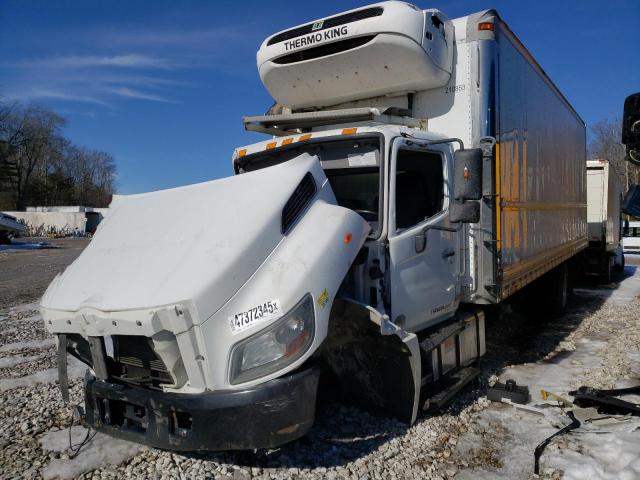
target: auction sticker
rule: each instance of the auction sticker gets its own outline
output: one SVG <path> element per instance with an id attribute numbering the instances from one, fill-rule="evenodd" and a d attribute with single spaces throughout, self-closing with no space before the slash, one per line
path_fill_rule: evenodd
<path id="1" fill-rule="evenodd" d="M 280 300 L 276 298 L 270 301 L 267 301 L 241 312 L 237 313 L 229 318 L 230 327 L 233 334 L 235 334 L 263 321 L 281 316 L 281 307 Z"/>

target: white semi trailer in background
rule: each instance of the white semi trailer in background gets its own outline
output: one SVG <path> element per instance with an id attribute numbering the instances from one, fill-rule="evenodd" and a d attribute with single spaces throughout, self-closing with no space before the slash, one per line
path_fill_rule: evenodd
<path id="1" fill-rule="evenodd" d="M 61 383 L 64 392 L 67 351 L 91 367 L 85 381 L 86 422 L 98 430 L 145 444 L 179 450 L 210 450 L 273 447 L 304 435 L 312 427 L 320 377 L 331 382 L 346 400 L 373 411 L 394 415 L 411 425 L 421 409 L 440 406 L 479 373 L 474 363 L 485 353 L 484 305 L 497 304 L 539 279 L 546 287 L 545 304 L 556 313 L 564 308 L 569 290 L 569 266 L 587 245 L 585 124 L 522 44 L 493 9 L 449 21 L 443 13 L 400 2 L 383 2 L 311 22 L 271 35 L 260 47 L 257 58 L 261 80 L 277 102 L 267 115 L 244 118 L 245 128 L 271 135 L 262 142 L 237 148 L 233 156 L 234 177 L 186 187 L 125 197 L 115 204 L 85 252 L 48 288 L 40 306 L 48 330 L 58 336 Z M 167 216 L 180 215 L 182 228 L 166 229 Z"/>
<path id="2" fill-rule="evenodd" d="M 589 247 L 586 251 L 585 272 L 589 274 L 596 275 L 608 282 L 611 278 L 612 270 L 620 272 L 624 269 L 625 262 L 622 244 L 621 228 L 622 222 L 621 210 L 622 192 L 622 185 L 619 177 L 615 169 L 608 160 L 598 159 L 587 161 L 587 212 Z"/>

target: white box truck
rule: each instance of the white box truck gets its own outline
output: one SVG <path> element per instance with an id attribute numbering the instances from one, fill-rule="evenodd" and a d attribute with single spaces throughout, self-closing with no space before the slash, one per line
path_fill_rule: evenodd
<path id="1" fill-rule="evenodd" d="M 621 229 L 622 219 L 621 215 L 622 185 L 619 177 L 615 169 L 608 160 L 601 159 L 587 160 L 587 214 L 589 247 L 585 250 L 586 258 L 584 264 L 586 274 L 598 276 L 607 282 L 611 280 L 611 271 L 623 271 L 625 262 L 621 239 Z"/>
<path id="2" fill-rule="evenodd" d="M 48 287 L 40 306 L 47 329 L 57 335 L 62 391 L 66 392 L 65 356 L 69 352 L 90 366 L 84 385 L 86 422 L 101 432 L 155 446 L 178 450 L 215 450 L 272 447 L 303 436 L 313 426 L 319 378 L 330 381 L 346 400 L 372 411 L 394 415 L 411 425 L 421 409 L 442 405 L 479 372 L 475 364 L 485 351 L 484 316 L 480 306 L 498 303 L 540 278 L 547 287 L 546 305 L 561 311 L 568 295 L 568 266 L 587 245 L 585 127 L 582 120 L 515 35 L 492 9 L 453 20 L 436 10 L 424 10 L 403 2 L 383 2 L 300 25 L 267 37 L 257 53 L 258 68 L 263 83 L 276 102 L 267 115 L 244 118 L 246 129 L 270 134 L 266 140 L 234 150 L 234 177 L 179 188 L 119 198 L 82 255 Z M 166 217 L 180 216 L 181 229 L 167 229 Z"/>
<path id="3" fill-rule="evenodd" d="M 636 254 L 640 253 L 640 221 L 625 221 L 625 225 L 623 233 L 623 248 L 624 252 L 632 254 Z"/>

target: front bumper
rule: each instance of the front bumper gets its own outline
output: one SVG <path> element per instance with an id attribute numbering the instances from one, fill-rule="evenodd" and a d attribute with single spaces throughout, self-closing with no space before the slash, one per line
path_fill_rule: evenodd
<path id="1" fill-rule="evenodd" d="M 180 451 L 209 451 L 272 448 L 302 437 L 313 426 L 319 372 L 317 368 L 311 367 L 246 390 L 208 392 L 201 394 L 182 394 L 161 392 L 139 387 L 103 382 L 92 376 L 85 377 L 85 402 L 87 423 L 96 430 L 112 436 L 159 448 Z"/>

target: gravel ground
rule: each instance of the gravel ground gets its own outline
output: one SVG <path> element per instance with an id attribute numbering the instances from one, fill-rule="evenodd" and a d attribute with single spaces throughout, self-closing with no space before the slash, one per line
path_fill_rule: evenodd
<path id="1" fill-rule="evenodd" d="M 488 416 L 504 411 L 506 406 L 492 404 L 483 396 L 489 379 L 512 369 L 553 365 L 554 360 L 580 349 L 584 338 L 599 338 L 602 345 L 600 356 L 606 360 L 600 366 L 587 364 L 576 370 L 575 382 L 610 388 L 620 379 L 636 378 L 639 373 L 627 353 L 640 351 L 638 288 L 627 302 L 606 302 L 607 294 L 615 291 L 613 285 L 605 289 L 586 286 L 575 298 L 568 314 L 556 322 L 535 322 L 515 314 L 507 308 L 492 310 L 487 319 L 487 355 L 482 364 L 483 373 L 480 379 L 463 391 L 445 411 L 434 414 L 422 413 L 411 429 L 392 419 L 373 417 L 365 412 L 330 401 L 320 407 L 314 429 L 303 439 L 272 451 L 185 455 L 140 447 L 99 436 L 75 460 L 70 460 L 63 430 L 71 424 L 71 410 L 62 404 L 55 380 L 27 387 L 9 389 L 0 393 L 0 478 L 50 478 L 57 473 L 84 479 L 125 478 L 172 478 L 279 479 L 312 478 L 376 480 L 387 479 L 430 479 L 473 478 L 487 472 L 486 478 L 534 478 L 527 466 L 515 476 L 507 463 L 511 432 L 503 424 L 487 421 Z M 21 252 L 14 259 L 5 252 L 0 256 L 0 362 L 0 381 L 24 377 L 55 366 L 55 351 L 33 305 L 52 277 L 81 252 L 81 240 L 72 240 L 68 249 L 47 251 L 47 258 L 36 258 L 43 251 Z M 71 380 L 72 401 L 81 403 L 81 379 Z M 7 293 L 2 286 L 11 285 L 7 271 L 27 276 Z M 547 468 L 544 478 L 560 478 L 562 473 L 559 469 Z M 627 267 L 625 282 L 633 279 L 634 267 Z M 116 455 L 106 458 L 99 453 L 108 451 Z M 34 283 L 23 291 L 30 278 Z M 621 331 L 633 333 L 620 336 Z"/>
<path id="2" fill-rule="evenodd" d="M 38 242 L 45 241 L 50 243 L 51 248 L 38 250 L 16 251 L 12 250 L 0 251 L 0 306 L 12 306 L 32 302 L 40 297 L 53 278 L 79 255 L 90 240 L 86 238 L 43 239 L 20 238 L 18 242 Z"/>

